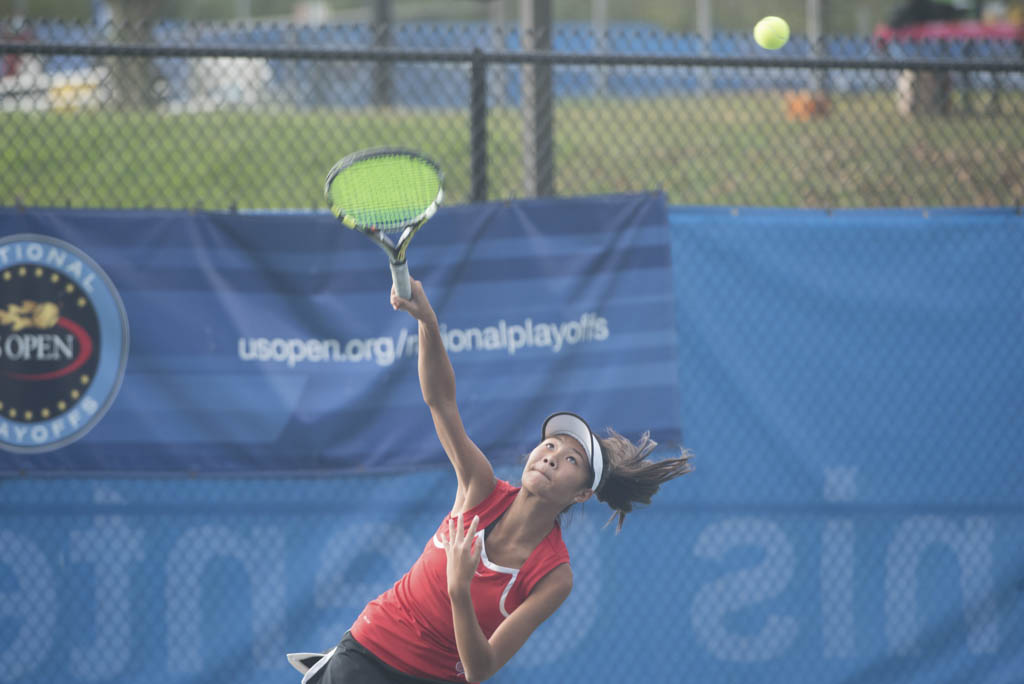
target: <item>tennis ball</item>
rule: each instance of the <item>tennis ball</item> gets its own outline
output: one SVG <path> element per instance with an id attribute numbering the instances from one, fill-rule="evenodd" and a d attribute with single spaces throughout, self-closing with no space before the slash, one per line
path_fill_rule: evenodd
<path id="1" fill-rule="evenodd" d="M 760 20 L 755 26 L 753 32 L 754 38 L 758 45 L 766 49 L 774 50 L 780 48 L 788 41 L 790 34 L 790 29 L 788 24 L 784 19 L 774 16 L 767 16 Z"/>

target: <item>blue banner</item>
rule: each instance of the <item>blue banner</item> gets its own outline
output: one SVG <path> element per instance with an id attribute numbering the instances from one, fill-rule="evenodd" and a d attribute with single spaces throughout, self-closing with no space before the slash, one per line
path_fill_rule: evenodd
<path id="1" fill-rule="evenodd" d="M 416 321 L 389 306 L 390 272 L 383 252 L 327 215 L 241 215 L 229 213 L 2 210 L 0 221 L 0 371 L 5 375 L 0 415 L 0 471 L 251 472 L 284 471 L 395 471 L 446 463 L 420 392 L 416 369 Z M 498 463 L 514 461 L 537 434 L 544 416 L 556 410 L 576 410 L 597 426 L 611 425 L 627 435 L 651 428 L 662 440 L 679 440 L 677 371 L 666 206 L 660 194 L 575 200 L 540 200 L 445 208 L 419 233 L 408 252 L 413 276 L 424 281 L 456 371 L 464 421 L 478 444 Z"/>

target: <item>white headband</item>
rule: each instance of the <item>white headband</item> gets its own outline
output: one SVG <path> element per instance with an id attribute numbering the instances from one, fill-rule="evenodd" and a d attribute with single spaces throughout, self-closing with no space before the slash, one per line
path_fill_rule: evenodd
<path id="1" fill-rule="evenodd" d="M 566 412 L 554 413 L 546 419 L 542 428 L 542 440 L 554 435 L 567 435 L 572 437 L 582 445 L 594 471 L 594 478 L 591 488 L 596 491 L 601 484 L 604 467 L 604 456 L 598 438 L 593 434 L 588 425 L 581 417 L 573 413 Z"/>

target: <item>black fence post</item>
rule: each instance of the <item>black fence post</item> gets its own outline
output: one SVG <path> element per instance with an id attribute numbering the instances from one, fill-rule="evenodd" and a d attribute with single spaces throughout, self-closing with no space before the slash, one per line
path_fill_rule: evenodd
<path id="1" fill-rule="evenodd" d="M 486 74 L 487 64 L 483 52 L 478 48 L 474 48 L 471 63 L 470 112 L 471 185 L 471 202 L 483 202 L 487 200 L 488 191 L 487 172 L 487 132 L 486 128 L 487 112 L 487 79 Z"/>
<path id="2" fill-rule="evenodd" d="M 378 60 L 373 63 L 372 74 L 373 84 L 372 101 L 374 106 L 381 107 L 391 106 L 393 97 L 393 62 L 386 60 Z M 392 21 L 392 0 L 375 0 L 373 7 L 373 47 L 385 49 L 391 47 Z"/>
<path id="3" fill-rule="evenodd" d="M 541 197 L 554 195 L 554 164 L 553 119 L 554 113 L 553 64 L 550 60 L 524 63 L 523 69 L 522 107 L 525 119 L 524 142 L 524 163 L 526 178 L 526 191 L 528 195 Z M 546 0 L 521 0 L 522 30 L 522 46 L 524 52 L 550 52 L 552 48 L 552 4 Z"/>

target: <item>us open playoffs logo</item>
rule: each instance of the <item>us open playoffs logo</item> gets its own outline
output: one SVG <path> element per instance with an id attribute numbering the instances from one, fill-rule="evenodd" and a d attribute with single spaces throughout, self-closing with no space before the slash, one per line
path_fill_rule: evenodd
<path id="1" fill-rule="evenodd" d="M 51 451 L 75 441 L 97 424 L 112 403 L 120 387 L 128 355 L 128 325 L 124 307 L 110 279 L 93 260 L 72 245 L 44 235 L 21 234 L 0 239 L 0 449 L 24 453 Z"/>

